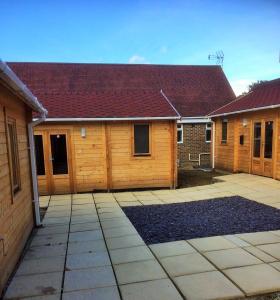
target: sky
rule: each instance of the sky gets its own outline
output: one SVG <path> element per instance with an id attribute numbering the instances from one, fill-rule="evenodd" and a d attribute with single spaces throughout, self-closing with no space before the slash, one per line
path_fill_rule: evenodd
<path id="1" fill-rule="evenodd" d="M 280 45 L 280 0 L 191 0 L 145 0 L 141 1 L 125 0 L 98 1 L 94 0 L 43 0 L 0 0 L 1 24 L 0 58 L 5 61 L 68 62 L 97 63 L 128 63 L 204 65 L 215 64 L 215 60 L 208 60 L 208 55 L 222 50 L 224 54 L 224 62 L 223 69 L 237 95 L 247 90 L 249 84 L 257 80 L 268 80 L 280 77 L 280 63 L 279 59 Z"/>

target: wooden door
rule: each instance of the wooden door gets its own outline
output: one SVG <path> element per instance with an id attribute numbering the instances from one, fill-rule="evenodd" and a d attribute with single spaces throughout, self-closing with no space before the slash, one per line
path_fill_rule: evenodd
<path id="1" fill-rule="evenodd" d="M 72 172 L 70 147 L 69 138 L 69 134 L 67 130 L 63 131 L 59 130 L 53 131 L 53 130 L 48 132 L 48 138 L 49 158 L 50 166 L 49 170 L 50 188 L 50 194 L 55 194 L 72 193 Z"/>
<path id="2" fill-rule="evenodd" d="M 270 177 L 274 176 L 273 175 L 273 156 L 274 130 L 275 122 L 273 118 L 269 119 L 255 120 L 253 122 L 253 135 L 252 146 L 253 144 L 252 151 L 253 151 L 252 156 L 252 173 L 258 175 Z"/>

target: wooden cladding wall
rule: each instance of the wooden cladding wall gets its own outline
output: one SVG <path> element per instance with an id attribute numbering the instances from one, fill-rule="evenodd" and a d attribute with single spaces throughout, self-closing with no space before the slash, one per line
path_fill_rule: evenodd
<path id="1" fill-rule="evenodd" d="M 175 121 L 155 121 L 150 123 L 150 145 L 151 155 L 147 156 L 133 156 L 133 122 L 109 122 L 66 124 L 42 124 L 36 128 L 35 133 L 44 135 L 44 147 L 46 171 L 50 169 L 48 160 L 49 154 L 47 139 L 48 139 L 48 132 L 55 132 L 59 134 L 60 131 L 67 130 L 69 139 L 68 144 L 69 159 L 68 161 L 72 174 L 69 185 L 69 192 L 86 192 L 96 190 L 119 189 L 155 187 L 174 187 L 177 183 L 177 170 L 176 163 L 177 155 L 176 134 L 177 134 Z M 41 194 L 50 194 L 55 192 L 48 187 L 48 178 L 52 175 L 47 172 L 45 176 L 38 176 L 39 180 L 39 189 Z M 81 128 L 85 128 L 85 137 L 81 137 Z"/>
<path id="2" fill-rule="evenodd" d="M 33 227 L 32 191 L 28 144 L 27 123 L 31 118 L 31 114 L 22 102 L 0 83 L 0 275 L 0 294 L 8 278 L 12 272 L 17 262 L 28 237 Z M 7 118 L 15 119 L 16 123 L 17 138 L 18 146 L 21 188 L 14 196 L 12 191 L 11 172 L 8 156 L 7 131 Z"/>
<path id="3" fill-rule="evenodd" d="M 235 172 L 254 173 L 253 164 L 253 122 L 262 122 L 270 120 L 274 122 L 273 131 L 273 154 L 271 162 L 270 164 L 267 160 L 265 167 L 271 169 L 270 171 L 263 171 L 263 175 L 272 177 L 276 179 L 280 179 L 280 119 L 280 109 L 272 109 L 268 110 L 263 110 L 255 112 L 239 114 L 225 117 L 228 121 L 228 141 L 224 145 L 221 141 L 222 123 L 223 118 L 214 118 L 215 124 L 215 168 Z M 240 136 L 243 136 L 243 144 L 240 143 Z"/>

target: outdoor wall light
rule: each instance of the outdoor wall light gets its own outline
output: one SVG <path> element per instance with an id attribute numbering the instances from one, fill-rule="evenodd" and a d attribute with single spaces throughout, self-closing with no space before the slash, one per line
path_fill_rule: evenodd
<path id="1" fill-rule="evenodd" d="M 81 128 L 81 137 L 84 138 L 86 137 L 86 128 Z"/>
<path id="2" fill-rule="evenodd" d="M 245 128 L 248 124 L 248 120 L 244 118 L 242 121 L 243 128 L 244 126 Z"/>

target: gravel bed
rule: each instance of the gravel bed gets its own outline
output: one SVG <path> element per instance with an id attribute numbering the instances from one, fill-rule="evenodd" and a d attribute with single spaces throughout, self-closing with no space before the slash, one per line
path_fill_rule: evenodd
<path id="1" fill-rule="evenodd" d="M 205 200 L 174 204 L 154 205 L 127 207 L 122 208 L 125 213 L 137 230 L 140 235 L 147 244 L 161 243 L 165 242 L 212 236 L 241 233 L 263 231 L 276 230 L 280 230 L 280 210 L 272 207 L 249 200 L 239 196 L 234 196 Z"/>

